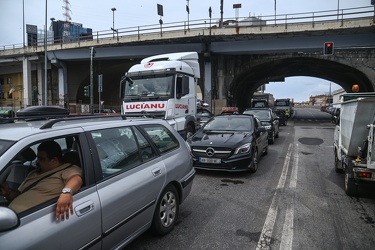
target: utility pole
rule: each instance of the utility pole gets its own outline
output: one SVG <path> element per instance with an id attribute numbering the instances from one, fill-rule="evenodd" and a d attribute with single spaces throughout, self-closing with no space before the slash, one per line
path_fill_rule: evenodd
<path id="1" fill-rule="evenodd" d="M 90 47 L 90 111 L 92 115 L 94 114 L 93 105 L 94 101 L 93 94 L 93 58 L 95 55 L 95 51 L 94 47 Z"/>
<path id="2" fill-rule="evenodd" d="M 222 28 L 223 26 L 223 0 L 221 0 L 220 11 L 221 15 L 219 27 Z"/>

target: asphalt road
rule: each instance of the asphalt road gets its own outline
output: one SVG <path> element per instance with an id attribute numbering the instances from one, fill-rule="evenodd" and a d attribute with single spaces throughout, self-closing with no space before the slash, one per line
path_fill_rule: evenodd
<path id="1" fill-rule="evenodd" d="M 157 249 L 273 249 L 373 249 L 375 244 L 375 189 L 373 185 L 361 186 L 360 197 L 356 198 L 348 197 L 343 190 L 344 175 L 334 172 L 333 141 L 334 125 L 331 121 L 331 116 L 319 110 L 305 109 L 297 109 L 287 126 L 281 126 L 279 137 L 274 144 L 269 146 L 268 155 L 261 158 L 257 173 L 227 173 L 204 171 L 198 171 L 193 186 L 192 192 L 180 208 L 180 216 L 174 230 L 164 237 L 157 237 L 147 232 L 131 243 L 126 249 L 139 249 L 150 250 Z"/>

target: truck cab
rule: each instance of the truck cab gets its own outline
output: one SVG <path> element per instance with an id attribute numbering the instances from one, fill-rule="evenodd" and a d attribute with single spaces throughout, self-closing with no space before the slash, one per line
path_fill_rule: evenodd
<path id="1" fill-rule="evenodd" d="M 197 81 L 200 76 L 200 70 L 198 60 L 198 54 L 195 52 L 181 52 L 154 56 L 143 59 L 140 64 L 133 65 L 121 80 L 120 88 L 121 98 L 123 99 L 122 114 L 129 116 L 150 116 L 164 119 L 182 135 L 185 139 L 191 136 L 195 131 L 196 118 L 197 86 Z"/>

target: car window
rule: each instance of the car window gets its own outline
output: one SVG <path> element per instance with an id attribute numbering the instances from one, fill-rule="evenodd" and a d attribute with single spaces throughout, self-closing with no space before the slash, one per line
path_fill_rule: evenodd
<path id="1" fill-rule="evenodd" d="M 8 162 L 4 168 L 4 170 L 0 176 L 1 183 L 6 182 L 10 189 L 15 190 L 19 188 L 30 172 L 37 170 L 36 162 L 37 158 L 37 148 L 43 141 L 39 141 L 28 145 L 24 148 L 20 148 L 18 153 Z M 69 136 L 57 138 L 48 138 L 49 142 L 51 140 L 55 141 L 60 145 L 62 152 L 62 157 L 63 163 L 69 163 L 82 168 L 81 157 L 82 156 L 79 144 L 79 139 L 78 135 L 69 135 Z M 39 202 L 33 203 L 26 211 L 21 213 L 20 216 L 22 216 L 48 205 L 57 197 L 50 193 L 49 196 L 34 198 Z M 54 181 L 43 180 L 41 187 L 37 188 L 48 190 L 56 187 L 48 185 L 55 185 Z M 3 198 L 0 202 L 2 206 L 7 206 L 11 203 Z M 19 200 L 17 204 L 21 204 Z"/>
<path id="2" fill-rule="evenodd" d="M 123 170 L 128 170 L 140 164 L 141 160 L 137 144 L 131 127 L 123 127 L 119 128 L 112 128 L 94 131 L 91 132 L 91 135 L 95 142 L 95 145 L 99 156 L 103 177 L 105 177 L 111 174 L 116 173 Z"/>
<path id="3" fill-rule="evenodd" d="M 136 127 L 134 130 L 134 132 L 136 137 L 139 145 L 140 150 L 140 154 L 143 162 L 146 161 L 147 161 L 157 156 L 155 152 L 150 144 L 142 134 Z"/>
<path id="4" fill-rule="evenodd" d="M 179 147 L 179 145 L 178 141 L 170 131 L 165 127 L 161 125 L 154 125 L 150 126 L 143 126 L 143 128 L 146 132 L 151 138 L 161 153 L 164 153 L 172 150 Z"/>

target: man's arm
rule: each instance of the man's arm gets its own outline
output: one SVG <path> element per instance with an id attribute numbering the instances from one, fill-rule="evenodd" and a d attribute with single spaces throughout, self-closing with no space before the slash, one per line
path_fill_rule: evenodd
<path id="1" fill-rule="evenodd" d="M 62 222 L 66 219 L 64 218 L 69 219 L 69 210 L 72 215 L 73 213 L 73 209 L 72 202 L 73 204 L 73 199 L 72 195 L 78 191 L 81 188 L 83 181 L 80 175 L 73 175 L 68 181 L 65 186 L 65 188 L 70 188 L 72 192 L 70 193 L 61 193 L 59 198 L 57 202 L 56 213 L 56 219 L 57 221 L 61 219 Z"/>

